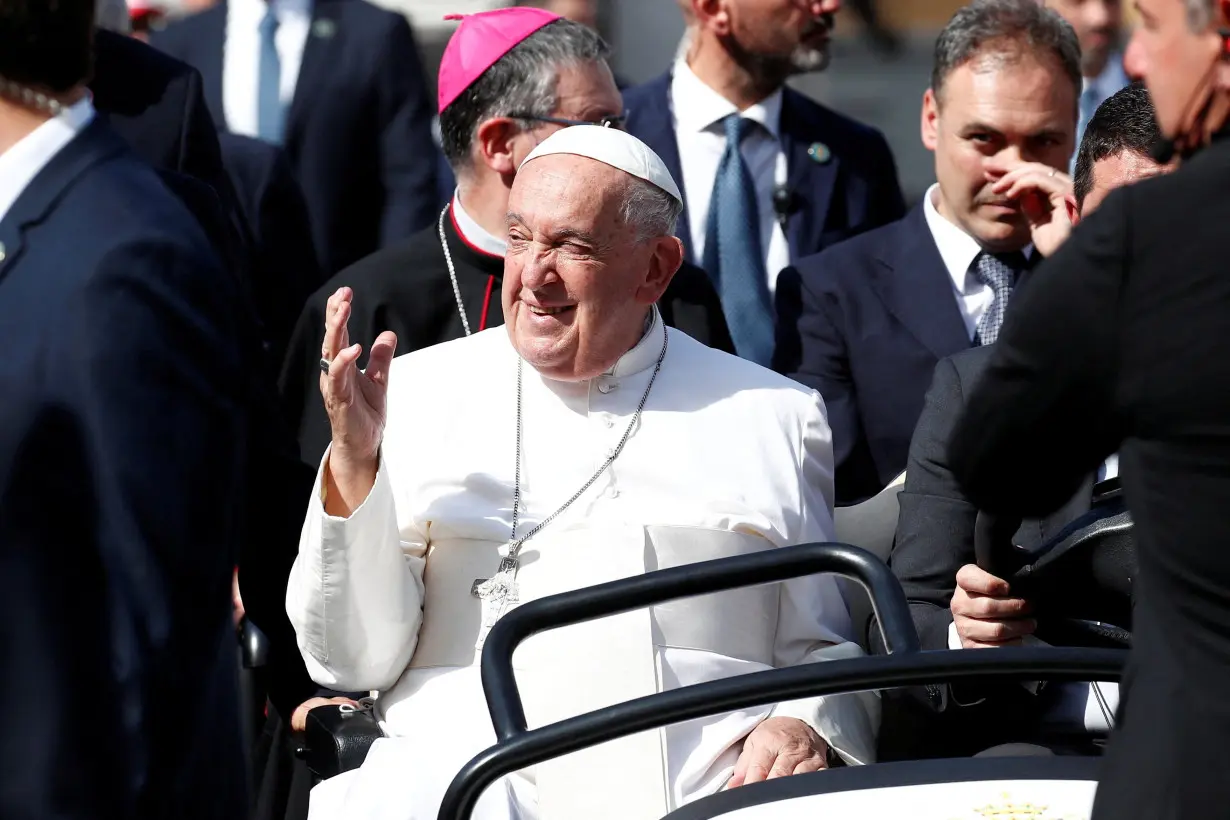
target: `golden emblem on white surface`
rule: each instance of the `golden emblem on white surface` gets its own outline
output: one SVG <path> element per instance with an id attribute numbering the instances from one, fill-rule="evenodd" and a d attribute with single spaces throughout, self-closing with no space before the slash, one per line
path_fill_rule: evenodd
<path id="1" fill-rule="evenodd" d="M 990 820 L 1087 820 L 1086 816 L 1069 814 L 1063 815 L 1050 812 L 1047 805 L 1036 804 L 1030 801 L 1016 802 L 1009 793 L 1002 793 L 1000 801 L 972 809 L 973 813 L 953 820 L 977 820 L 984 817 Z"/>

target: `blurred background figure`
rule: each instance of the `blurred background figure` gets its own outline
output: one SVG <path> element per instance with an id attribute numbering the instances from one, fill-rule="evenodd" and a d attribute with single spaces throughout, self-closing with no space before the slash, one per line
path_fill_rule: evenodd
<path id="1" fill-rule="evenodd" d="M 559 15 L 564 18 L 597 30 L 599 26 L 599 5 L 598 0 L 522 0 L 515 5 L 540 8 Z"/>
<path id="2" fill-rule="evenodd" d="M 1075 29 L 1081 49 L 1082 90 L 1079 100 L 1079 117 L 1077 133 L 1077 144 L 1094 113 L 1102 103 L 1130 82 L 1124 68 L 1121 37 L 1123 12 L 1121 0 L 1046 0 L 1046 4 L 1060 14 Z M 1074 154 L 1071 167 L 1074 174 L 1076 158 Z"/>
<path id="3" fill-rule="evenodd" d="M 431 222 L 438 196 L 433 149 L 429 95 L 413 34 L 404 17 L 361 0 L 230 0 L 172 23 L 151 38 L 151 43 L 198 69 L 204 79 L 205 96 L 215 121 L 226 130 L 284 146 L 306 197 L 317 254 L 325 273 L 332 273 L 379 248 L 412 234 Z"/>
<path id="4" fill-rule="evenodd" d="M 244 811 L 243 751 L 236 699 L 237 674 L 230 608 L 230 578 L 238 557 L 247 441 L 238 282 L 228 274 L 194 216 L 96 111 L 85 81 L 92 75 L 94 0 L 0 0 L 0 342 L 6 351 L 0 381 L 0 576 L 11 586 L 0 600 L 0 694 L 15 701 L 37 691 L 47 702 L 11 714 L 0 738 L 0 817 L 236 818 Z"/>
<path id="5" fill-rule="evenodd" d="M 865 36 L 870 44 L 881 54 L 888 57 L 895 57 L 899 52 L 902 46 L 901 39 L 895 31 L 884 23 L 877 0 L 847 0 L 851 8 L 858 16 L 863 25 Z"/>
<path id="6" fill-rule="evenodd" d="M 657 79 L 625 92 L 628 131 L 650 145 L 668 166 L 684 193 L 685 210 L 677 229 L 690 261 L 702 266 L 715 283 L 738 354 L 768 367 L 774 352 L 776 321 L 798 314 L 797 284 L 779 282 L 779 273 L 790 264 L 837 241 L 898 218 L 905 211 L 893 157 L 880 133 L 822 106 L 784 85 L 792 77 L 826 68 L 837 0 L 800 3 L 793 0 L 693 0 L 683 11 L 688 24 L 685 52 Z"/>

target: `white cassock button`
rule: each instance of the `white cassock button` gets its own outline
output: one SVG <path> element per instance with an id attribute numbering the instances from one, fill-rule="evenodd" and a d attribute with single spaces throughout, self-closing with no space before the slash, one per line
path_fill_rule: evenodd
<path id="1" fill-rule="evenodd" d="M 605 383 L 600 383 L 598 388 L 600 393 L 604 394 L 608 394 L 619 388 L 619 382 L 603 382 Z"/>
<path id="2" fill-rule="evenodd" d="M 614 420 L 608 417 L 605 422 L 605 426 L 609 429 L 614 427 Z"/>
<path id="3" fill-rule="evenodd" d="M 620 490 L 612 489 L 609 494 L 611 499 L 617 499 L 620 495 Z"/>

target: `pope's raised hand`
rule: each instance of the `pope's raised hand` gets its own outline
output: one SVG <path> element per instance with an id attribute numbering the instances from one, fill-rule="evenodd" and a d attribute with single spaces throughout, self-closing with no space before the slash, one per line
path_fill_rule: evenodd
<path id="1" fill-rule="evenodd" d="M 346 507 L 352 508 L 362 501 L 374 481 L 379 450 L 384 430 L 389 369 L 396 349 L 396 335 L 390 331 L 380 334 L 372 345 L 366 370 L 360 370 L 356 364 L 362 353 L 362 345 L 349 343 L 348 322 L 351 314 L 353 293 L 349 287 L 342 287 L 330 297 L 327 304 L 322 358 L 329 362 L 328 371 L 321 374 L 320 388 L 332 430 L 332 446 L 328 469 L 333 483 L 341 493 Z"/>

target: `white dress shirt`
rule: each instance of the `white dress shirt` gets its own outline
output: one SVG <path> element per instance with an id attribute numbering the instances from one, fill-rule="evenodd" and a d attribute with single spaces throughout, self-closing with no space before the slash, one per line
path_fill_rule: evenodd
<path id="1" fill-rule="evenodd" d="M 670 95 L 674 129 L 678 143 L 682 176 L 681 184 L 688 209 L 693 252 L 696 260 L 703 260 L 712 192 L 720 162 L 726 148 L 726 139 L 722 120 L 739 109 L 698 78 L 683 59 L 674 64 Z M 780 225 L 773 202 L 774 190 L 787 182 L 788 164 L 779 136 L 783 93 L 779 89 L 767 98 L 743 111 L 742 116 L 761 124 L 741 144 L 741 153 L 755 186 L 760 219 L 761 240 L 770 292 L 774 291 L 778 273 L 791 263 L 788 240 Z"/>
<path id="2" fill-rule="evenodd" d="M 978 323 L 994 301 L 994 292 L 989 286 L 979 280 L 975 273 L 974 262 L 983 249 L 974 238 L 938 212 L 936 204 L 940 193 L 938 183 L 930 187 L 924 197 L 924 215 L 937 248 L 951 279 L 957 306 L 966 325 L 969 338 L 973 340 L 976 334 Z M 1031 244 L 1022 251 L 1029 259 L 1033 249 Z"/>
<path id="3" fill-rule="evenodd" d="M 223 106 L 227 129 L 235 133 L 252 137 L 258 136 L 258 80 L 261 47 L 260 24 L 269 8 L 273 9 L 279 24 L 274 37 L 280 64 L 280 99 L 288 111 L 295 94 L 298 78 L 312 22 L 312 0 L 228 0 L 223 69 Z"/>
<path id="4" fill-rule="evenodd" d="M 380 690 L 376 708 L 389 739 L 378 741 L 361 769 L 324 782 L 313 791 L 313 820 L 435 817 L 444 788 L 463 763 L 495 740 L 481 692 L 476 650 L 480 603 L 469 594 L 473 579 L 491 575 L 510 536 L 515 463 L 517 355 L 503 327 L 397 357 L 391 370 L 382 458 L 374 489 L 348 520 L 327 516 L 321 502 L 318 476 L 288 588 L 287 607 L 312 678 L 340 690 Z M 521 601 L 662 567 L 833 537 L 831 433 L 818 395 L 765 369 L 710 349 L 663 325 L 656 311 L 645 337 L 606 374 L 587 382 L 557 382 L 524 367 L 521 536 L 581 488 L 616 447 L 636 412 L 668 333 L 670 346 L 639 423 L 618 459 L 577 502 L 525 545 L 517 578 Z M 774 667 L 859 656 L 844 601 L 832 576 L 815 576 L 738 593 L 735 599 L 711 596 L 627 614 L 628 626 L 603 626 L 608 618 L 580 626 L 605 631 L 601 642 L 561 631 L 555 652 L 519 650 L 518 677 L 532 727 L 544 713 L 554 719 L 656 691 Z M 716 791 L 729 779 L 746 733 L 768 715 L 797 717 L 815 728 L 849 763 L 873 760 L 879 697 L 867 693 L 799 701 L 704 718 L 624 740 L 649 743 L 647 754 L 622 756 L 608 766 L 575 764 L 568 780 L 557 776 L 573 755 L 507 779 L 490 790 L 476 818 L 586 817 L 592 820 L 632 820 L 646 815 L 628 803 L 657 798 L 665 809 Z"/>
<path id="5" fill-rule="evenodd" d="M 59 115 L 48 120 L 0 155 L 0 222 L 4 219 L 15 202 L 43 168 L 93 120 L 95 112 L 88 93 L 78 102 L 62 110 Z"/>

